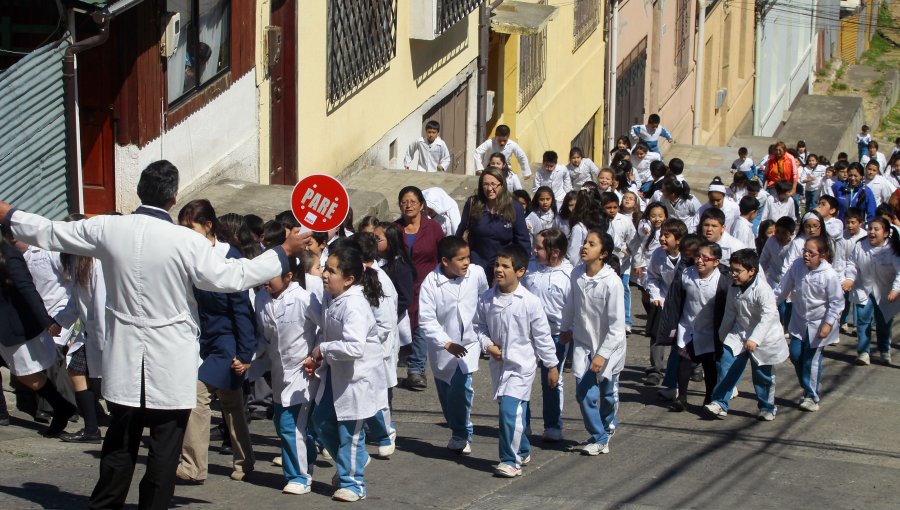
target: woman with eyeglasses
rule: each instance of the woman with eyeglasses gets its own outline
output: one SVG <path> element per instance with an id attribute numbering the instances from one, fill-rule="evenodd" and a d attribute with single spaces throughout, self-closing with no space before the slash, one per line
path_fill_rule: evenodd
<path id="1" fill-rule="evenodd" d="M 501 247 L 517 242 L 527 253 L 531 253 L 531 241 L 525 221 L 525 212 L 509 191 L 503 174 L 497 168 L 486 168 L 481 175 L 476 194 L 469 198 L 462 214 L 462 220 L 456 234 L 468 241 L 471 252 L 471 262 L 479 265 L 485 270 L 489 280 L 493 280 L 493 266 L 496 254 Z"/>
<path id="2" fill-rule="evenodd" d="M 440 225 L 425 214 L 426 201 L 423 192 L 415 185 L 402 188 L 398 195 L 401 217 L 394 222 L 402 229 L 406 248 L 410 256 L 416 275 L 413 286 L 413 298 L 408 307 L 408 312 L 412 337 L 412 351 L 407 360 L 407 378 L 404 385 L 410 390 L 421 391 L 427 389 L 427 381 L 425 377 L 425 370 L 427 358 L 427 346 L 425 338 L 418 330 L 419 289 L 425 277 L 433 271 L 438 262 L 438 244 L 444 237 L 444 233 Z"/>

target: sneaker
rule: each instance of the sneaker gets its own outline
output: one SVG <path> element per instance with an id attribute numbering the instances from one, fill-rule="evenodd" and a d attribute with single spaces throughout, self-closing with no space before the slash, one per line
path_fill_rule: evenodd
<path id="1" fill-rule="evenodd" d="M 664 388 L 657 391 L 657 395 L 661 398 L 667 400 L 674 400 L 678 397 L 678 392 L 677 388 Z"/>
<path id="2" fill-rule="evenodd" d="M 501 478 L 513 478 L 521 476 L 522 472 L 521 468 L 514 467 L 506 463 L 501 463 L 494 467 L 494 475 Z"/>
<path id="3" fill-rule="evenodd" d="M 886 352 L 881 352 L 879 353 L 881 362 L 887 365 L 891 365 L 892 364 L 892 360 L 891 353 L 890 351 Z"/>
<path id="4" fill-rule="evenodd" d="M 360 500 L 365 499 L 365 495 L 360 495 L 353 491 L 348 488 L 341 488 L 333 493 L 332 498 L 333 500 L 345 502 L 355 502 Z"/>
<path id="5" fill-rule="evenodd" d="M 644 386 L 658 386 L 662 381 L 662 375 L 656 372 L 650 372 L 646 377 L 644 381 Z"/>
<path id="6" fill-rule="evenodd" d="M 272 461 L 272 465 L 275 466 L 279 466 L 279 467 L 283 465 L 283 461 L 281 456 L 277 456 L 279 457 L 275 457 Z"/>
<path id="7" fill-rule="evenodd" d="M 231 479 L 237 481 L 244 481 L 253 470 L 252 468 L 248 469 L 249 468 L 244 467 L 242 471 L 238 471 L 236 470 L 231 473 L 230 476 Z"/>
<path id="8" fill-rule="evenodd" d="M 799 405 L 799 409 L 806 412 L 816 412 L 819 408 L 819 404 L 814 401 L 812 398 L 807 398 Z"/>
<path id="9" fill-rule="evenodd" d="M 738 397 L 739 395 L 739 391 L 736 385 L 732 390 L 731 399 L 734 399 Z"/>
<path id="10" fill-rule="evenodd" d="M 557 428 L 548 428 L 543 431 L 542 437 L 542 441 L 548 443 L 555 443 L 563 440 L 563 434 L 561 430 Z"/>
<path id="11" fill-rule="evenodd" d="M 468 440 L 462 438 L 452 437 L 448 442 L 447 449 L 459 453 L 470 453 L 471 451 Z M 468 448 L 470 452 L 464 452 Z"/>
<path id="12" fill-rule="evenodd" d="M 608 443 L 604 444 L 594 443 L 590 443 L 583 448 L 581 452 L 582 455 L 595 456 L 609 453 L 609 448 Z"/>
<path id="13" fill-rule="evenodd" d="M 670 406 L 669 410 L 673 412 L 684 412 L 687 408 L 687 404 L 686 400 L 679 399 L 675 399 Z"/>
<path id="14" fill-rule="evenodd" d="M 845 323 L 846 324 L 841 324 L 840 329 L 840 333 L 848 336 L 852 336 L 854 333 L 849 325 Z"/>
<path id="15" fill-rule="evenodd" d="M 723 419 L 727 417 L 727 410 L 723 409 L 721 405 L 715 402 L 707 404 L 703 407 L 706 413 L 710 416 L 714 418 Z"/>
<path id="16" fill-rule="evenodd" d="M 531 455 L 528 455 L 521 460 L 521 465 L 524 466 L 530 464 L 530 463 L 532 459 Z"/>
<path id="17" fill-rule="evenodd" d="M 868 352 L 859 353 L 855 362 L 857 366 L 866 366 L 870 364 L 870 356 Z"/>
<path id="18" fill-rule="evenodd" d="M 427 380 L 423 374 L 413 373 L 409 373 L 406 379 L 405 384 L 407 389 L 414 391 L 424 391 L 427 387 Z"/>
<path id="19" fill-rule="evenodd" d="M 760 410 L 760 411 L 757 417 L 759 421 L 773 421 L 775 418 L 775 414 L 772 412 L 768 410 Z"/>
<path id="20" fill-rule="evenodd" d="M 300 495 L 307 494 L 311 492 L 311 487 L 302 483 L 296 482 L 288 482 L 284 487 L 282 491 L 285 494 Z"/>
<path id="21" fill-rule="evenodd" d="M 631 335 L 632 333 L 632 327 L 628 325 L 626 325 L 625 329 L 626 335 Z"/>
<path id="22" fill-rule="evenodd" d="M 390 442 L 388 445 L 380 446 L 378 448 L 378 456 L 382 458 L 389 458 L 395 451 L 395 442 L 396 434 L 391 434 L 390 438 Z"/>
<path id="23" fill-rule="evenodd" d="M 330 454 L 325 447 L 321 445 L 317 445 L 319 455 L 325 460 L 330 461 L 334 460 Z"/>

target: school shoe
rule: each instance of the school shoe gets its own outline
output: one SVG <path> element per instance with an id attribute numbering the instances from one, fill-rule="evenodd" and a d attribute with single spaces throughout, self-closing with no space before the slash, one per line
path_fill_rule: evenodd
<path id="1" fill-rule="evenodd" d="M 632 327 L 628 325 L 626 325 L 625 329 L 626 335 L 631 335 L 632 333 Z"/>
<path id="2" fill-rule="evenodd" d="M 448 441 L 447 448 L 448 449 L 457 453 L 466 454 L 471 454 L 471 449 L 470 442 L 465 439 L 453 437 Z"/>
<path id="3" fill-rule="evenodd" d="M 703 369 L 701 365 L 697 365 L 694 369 L 690 377 L 690 381 L 695 382 L 704 382 L 704 373 Z"/>
<path id="4" fill-rule="evenodd" d="M 667 400 L 674 400 L 678 397 L 678 392 L 677 388 L 664 388 L 657 391 L 657 395 L 661 398 Z"/>
<path id="5" fill-rule="evenodd" d="M 311 487 L 307 485 L 297 482 L 288 482 L 284 487 L 282 491 L 284 494 L 299 495 L 307 494 L 311 492 Z"/>
<path id="6" fill-rule="evenodd" d="M 0 414 L 0 426 L 9 426 L 10 424 L 10 416 L 5 412 L 1 413 Z"/>
<path id="7" fill-rule="evenodd" d="M 851 328 L 851 326 L 845 323 L 846 324 L 841 324 L 840 329 L 840 333 L 845 334 L 843 335 L 851 336 L 855 335 L 855 331 L 853 330 L 856 328 Z"/>
<path id="8" fill-rule="evenodd" d="M 734 399 L 738 397 L 739 395 L 739 391 L 736 385 L 732 390 L 731 399 Z"/>
<path id="9" fill-rule="evenodd" d="M 513 478 L 521 476 L 522 472 L 521 468 L 514 467 L 506 463 L 500 463 L 494 467 L 494 475 L 501 478 Z"/>
<path id="10" fill-rule="evenodd" d="M 563 434 L 561 429 L 555 428 L 548 428 L 543 431 L 542 437 L 542 441 L 548 443 L 555 443 L 563 440 Z"/>
<path id="11" fill-rule="evenodd" d="M 721 419 L 727 418 L 727 411 L 723 409 L 721 405 L 715 402 L 707 404 L 704 407 L 705 412 L 711 417 Z"/>
<path id="12" fill-rule="evenodd" d="M 646 377 L 644 381 L 644 386 L 657 386 L 661 383 L 663 378 L 662 375 L 657 372 L 650 372 Z"/>
<path id="13" fill-rule="evenodd" d="M 334 500 L 344 502 L 355 502 L 360 500 L 365 499 L 365 495 L 361 495 L 347 488 L 341 488 L 333 493 L 332 498 Z"/>
<path id="14" fill-rule="evenodd" d="M 670 406 L 669 410 L 673 412 L 684 412 L 687 408 L 687 404 L 686 400 L 682 399 L 675 399 Z"/>
<path id="15" fill-rule="evenodd" d="M 392 433 L 390 437 L 390 444 L 378 447 L 378 456 L 382 458 L 389 458 L 395 451 L 395 442 L 396 434 Z"/>
<path id="16" fill-rule="evenodd" d="M 340 483 L 339 475 L 336 471 L 331 480 L 331 483 L 333 487 L 339 487 Z M 364 465 L 364 468 L 369 466 L 371 462 L 371 456 L 368 456 L 366 461 Z"/>
<path id="17" fill-rule="evenodd" d="M 414 391 L 424 391 L 427 387 L 427 380 L 423 374 L 413 373 L 409 373 L 406 379 L 406 385 L 407 389 Z"/>
<path id="18" fill-rule="evenodd" d="M 819 404 L 812 399 L 807 397 L 799 404 L 799 409 L 806 412 L 816 412 L 819 408 Z"/>
<path id="19" fill-rule="evenodd" d="M 582 449 L 581 453 L 582 455 L 595 456 L 609 453 L 609 447 L 608 443 L 603 444 L 595 443 L 589 443 Z"/>
<path id="20" fill-rule="evenodd" d="M 521 460 L 521 465 L 524 466 L 529 465 L 532 459 L 531 455 L 528 455 Z"/>
<path id="21" fill-rule="evenodd" d="M 100 444 L 102 440 L 99 430 L 97 432 L 91 433 L 86 432 L 84 428 L 79 431 L 74 433 L 64 433 L 59 436 L 60 440 L 64 442 L 79 443 Z"/>
<path id="22" fill-rule="evenodd" d="M 283 465 L 283 461 L 281 456 L 277 456 L 279 457 L 275 457 L 272 461 L 272 465 L 275 466 L 281 467 Z"/>
<path id="23" fill-rule="evenodd" d="M 891 365 L 892 363 L 892 359 L 891 352 L 889 351 L 887 352 L 880 352 L 880 358 L 881 362 L 887 365 Z"/>
<path id="24" fill-rule="evenodd" d="M 868 352 L 859 353 L 855 362 L 857 366 L 866 366 L 870 365 L 870 356 Z"/>
<path id="25" fill-rule="evenodd" d="M 775 419 L 775 415 L 772 411 L 766 410 L 760 410 L 757 417 L 759 421 L 772 421 Z"/>
<path id="26" fill-rule="evenodd" d="M 318 455 L 322 457 L 322 459 L 323 459 L 327 461 L 332 461 L 333 459 L 329 452 L 327 450 L 323 445 L 317 443 L 316 447 L 318 451 Z"/>
<path id="27" fill-rule="evenodd" d="M 230 479 L 237 481 L 243 481 L 254 471 L 253 467 L 243 467 L 241 471 L 234 470 L 230 475 Z"/>

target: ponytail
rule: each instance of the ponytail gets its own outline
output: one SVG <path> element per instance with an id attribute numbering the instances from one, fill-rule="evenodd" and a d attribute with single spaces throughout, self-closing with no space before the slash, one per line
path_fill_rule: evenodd
<path id="1" fill-rule="evenodd" d="M 363 293 L 371 307 L 376 307 L 380 304 L 380 300 L 385 296 L 376 270 L 370 267 L 366 267 L 364 271 L 362 271 L 360 282 L 363 288 Z"/>

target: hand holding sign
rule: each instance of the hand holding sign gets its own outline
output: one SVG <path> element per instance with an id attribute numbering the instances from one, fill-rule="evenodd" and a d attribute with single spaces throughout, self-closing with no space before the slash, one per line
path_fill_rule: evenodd
<path id="1" fill-rule="evenodd" d="M 350 207 L 348 193 L 342 184 L 335 178 L 325 175 L 311 175 L 301 180 L 294 188 L 291 198 L 291 208 L 294 215 L 300 224 L 312 231 L 325 232 L 338 227 L 343 223 L 349 212 Z"/>

